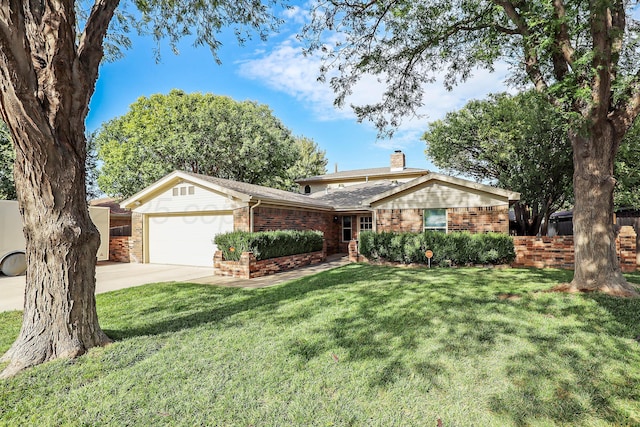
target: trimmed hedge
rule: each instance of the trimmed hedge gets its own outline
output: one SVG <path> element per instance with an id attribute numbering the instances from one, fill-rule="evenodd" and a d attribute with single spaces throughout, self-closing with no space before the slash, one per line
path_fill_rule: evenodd
<path id="1" fill-rule="evenodd" d="M 252 252 L 257 260 L 262 260 L 284 256 L 321 251 L 323 248 L 323 236 L 322 232 L 316 231 L 307 231 L 284 230 L 280 231 L 272 231 L 251 233 L 242 231 L 238 231 L 215 235 L 214 242 L 222 252 L 225 260 L 238 261 L 243 252 Z"/>
<path id="2" fill-rule="evenodd" d="M 515 251 L 512 238 L 508 235 L 495 233 L 481 234 L 472 234 L 465 232 L 455 232 L 447 234 L 434 231 L 426 231 L 422 233 L 405 233 L 383 232 L 379 233 L 368 231 L 359 233 L 359 253 L 372 260 L 382 259 L 393 262 L 408 263 L 428 263 L 425 252 L 430 249 L 433 253 L 431 264 L 438 266 L 481 264 L 506 264 L 512 262 L 515 258 Z"/>

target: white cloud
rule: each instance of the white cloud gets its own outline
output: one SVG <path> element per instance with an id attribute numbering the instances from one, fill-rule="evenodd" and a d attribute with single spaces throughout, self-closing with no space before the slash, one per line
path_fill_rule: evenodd
<path id="1" fill-rule="evenodd" d="M 335 96 L 329 84 L 317 81 L 321 63 L 320 57 L 303 55 L 300 43 L 293 36 L 278 44 L 271 51 L 254 52 L 254 58 L 239 63 L 239 73 L 244 78 L 260 81 L 271 89 L 285 93 L 293 97 L 314 113 L 319 121 L 346 120 L 355 120 L 355 115 L 348 104 L 363 105 L 380 101 L 385 88 L 376 76 L 364 76 L 353 89 L 353 93 L 345 102 L 346 108 L 338 109 L 333 104 Z M 451 91 L 447 91 L 441 81 L 424 86 L 423 106 L 417 111 L 420 117 L 410 117 L 403 121 L 392 140 L 378 142 L 379 147 L 397 149 L 416 142 L 425 130 L 428 122 L 444 117 L 446 113 L 460 108 L 471 99 L 482 99 L 489 93 L 503 91 L 507 89 L 504 83 L 508 70 L 506 64 L 499 63 L 493 73 L 486 70 L 478 70 L 472 78 L 456 87 Z"/>
<path id="2" fill-rule="evenodd" d="M 309 14 L 309 9 L 304 9 L 296 5 L 288 8 L 284 10 L 283 14 L 284 18 L 288 23 L 301 24 L 308 22 Z"/>

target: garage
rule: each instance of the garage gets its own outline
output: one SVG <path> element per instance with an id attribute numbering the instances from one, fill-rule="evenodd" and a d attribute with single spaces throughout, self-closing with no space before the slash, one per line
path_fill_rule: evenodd
<path id="1" fill-rule="evenodd" d="M 213 267 L 213 256 L 217 249 L 213 242 L 216 235 L 234 231 L 254 231 L 256 208 L 270 210 L 266 215 L 258 213 L 263 229 L 281 229 L 292 223 L 295 228 L 304 223 L 306 217 L 297 215 L 311 205 L 326 211 L 333 209 L 325 203 L 314 201 L 303 195 L 257 185 L 180 171 L 174 171 L 153 184 L 120 203 L 121 208 L 131 210 L 131 236 L 127 245 L 129 259 L 134 262 L 175 265 Z M 292 218 L 285 218 L 278 210 L 296 208 L 291 212 Z"/>
<path id="2" fill-rule="evenodd" d="M 213 266 L 212 260 L 216 247 L 213 242 L 215 235 L 222 233 L 233 231 L 233 214 L 223 214 L 189 215 L 169 215 L 161 216 L 149 215 L 148 220 L 148 263 L 196 266 Z"/>

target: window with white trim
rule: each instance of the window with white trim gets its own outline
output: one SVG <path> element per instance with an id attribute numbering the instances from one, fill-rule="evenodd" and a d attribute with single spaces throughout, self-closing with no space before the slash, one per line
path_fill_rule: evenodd
<path id="1" fill-rule="evenodd" d="M 360 226 L 359 230 L 362 231 L 371 231 L 372 229 L 372 216 L 361 216 L 360 219 Z"/>
<path id="2" fill-rule="evenodd" d="M 446 209 L 425 209 L 423 213 L 424 229 L 425 230 L 437 231 L 445 233 L 447 232 L 447 214 Z"/>

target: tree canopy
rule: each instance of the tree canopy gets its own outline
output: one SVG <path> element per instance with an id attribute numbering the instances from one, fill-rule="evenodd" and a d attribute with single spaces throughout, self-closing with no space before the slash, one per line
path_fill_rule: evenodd
<path id="1" fill-rule="evenodd" d="M 435 165 L 449 173 L 468 177 L 519 192 L 522 196 L 515 210 L 521 233 L 531 235 L 546 234 L 546 225 L 551 214 L 573 202 L 573 190 L 572 186 L 573 166 L 572 151 L 563 116 L 538 93 L 531 91 L 512 96 L 504 93 L 490 95 L 487 100 L 471 100 L 461 110 L 447 113 L 443 119 L 429 123 L 429 130 L 422 136 L 427 145 L 425 152 Z M 614 194 L 614 207 L 640 209 L 640 123 L 636 122 L 624 137 L 614 165 L 614 171 L 617 182 Z"/>
<path id="2" fill-rule="evenodd" d="M 298 142 L 267 106 L 250 101 L 237 102 L 228 97 L 197 93 L 188 94 L 174 89 L 167 95 L 158 94 L 140 98 L 131 105 L 127 113 L 104 124 L 93 138 L 98 148 L 98 157 L 103 163 L 97 179 L 101 190 L 112 196 L 129 197 L 173 170 L 181 170 L 288 190 L 295 189 L 294 179 L 325 172 L 326 160 L 313 141 L 302 139 Z"/>
<path id="3" fill-rule="evenodd" d="M 640 25 L 634 17 L 636 2 L 625 2 L 621 0 L 580 2 L 565 1 L 473 0 L 461 2 L 442 0 L 419 2 L 407 0 L 355 2 L 344 0 L 321 1 L 317 3 L 304 33 L 308 52 L 320 51 L 324 60 L 320 79 L 328 79 L 337 94 L 336 103 L 343 104 L 361 78 L 376 75 L 386 88 L 379 101 L 368 105 L 354 106 L 359 118 L 374 120 L 383 134 L 424 103 L 424 85 L 442 76 L 444 85 L 450 88 L 480 69 L 492 70 L 496 63 L 510 64 L 512 83 L 532 86 L 561 111 L 568 123 L 568 133 L 573 151 L 574 225 L 574 278 L 563 290 L 576 291 L 602 291 L 612 294 L 629 296 L 638 294 L 621 273 L 617 257 L 613 222 L 614 160 L 622 139 L 640 112 Z"/>
<path id="4" fill-rule="evenodd" d="M 521 199 L 515 210 L 520 234 L 535 235 L 539 233 L 546 235 L 546 225 L 551 214 L 561 208 L 565 202 L 572 199 L 572 181 L 573 169 L 571 145 L 561 115 L 535 92 L 528 92 L 512 96 L 504 93 L 492 95 L 486 100 L 469 102 L 459 111 L 447 113 L 444 119 L 432 122 L 423 137 L 427 144 L 426 155 L 432 159 L 435 165 L 450 173 L 460 174 L 519 192 Z"/>

